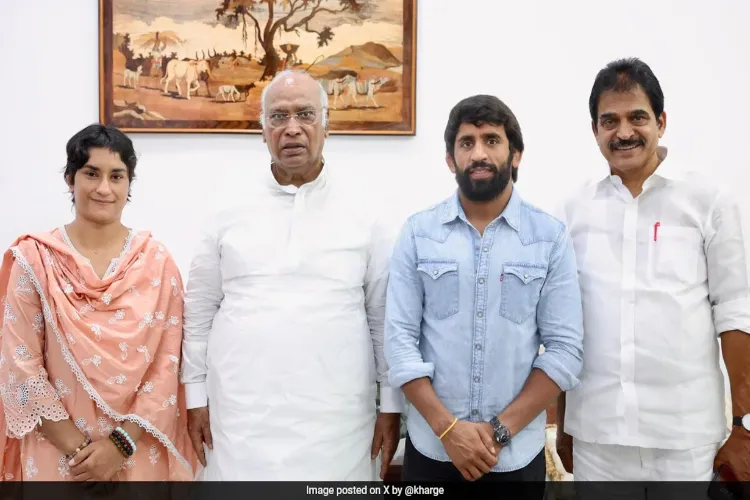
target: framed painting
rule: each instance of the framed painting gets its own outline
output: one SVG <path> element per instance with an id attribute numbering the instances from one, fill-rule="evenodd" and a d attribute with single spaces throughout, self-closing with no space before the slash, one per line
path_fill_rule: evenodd
<path id="1" fill-rule="evenodd" d="M 100 121 L 130 132 L 233 133 L 258 133 L 261 92 L 276 74 L 286 69 L 305 70 L 320 82 L 328 95 L 331 134 L 414 135 L 416 130 L 416 32 L 417 0 L 99 0 L 100 64 Z"/>

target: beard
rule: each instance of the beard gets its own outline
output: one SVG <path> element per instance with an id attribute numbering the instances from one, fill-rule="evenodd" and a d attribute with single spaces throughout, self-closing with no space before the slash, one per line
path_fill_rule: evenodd
<path id="1" fill-rule="evenodd" d="M 484 161 L 472 163 L 462 171 L 457 168 L 455 174 L 456 180 L 460 190 L 467 199 L 474 202 L 487 202 L 496 199 L 506 188 L 511 181 L 512 169 L 511 161 L 513 156 L 509 154 L 507 159 L 501 168 Z M 479 168 L 484 168 L 490 170 L 493 174 L 490 178 L 472 180 L 470 176 L 472 171 Z"/>

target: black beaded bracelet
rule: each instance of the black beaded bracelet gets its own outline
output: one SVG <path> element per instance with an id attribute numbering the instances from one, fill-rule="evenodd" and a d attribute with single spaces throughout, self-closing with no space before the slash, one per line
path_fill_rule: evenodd
<path id="1" fill-rule="evenodd" d="M 114 432 L 109 435 L 110 440 L 113 442 L 120 452 L 125 458 L 129 458 L 133 453 L 132 449 L 124 444 L 124 440 L 123 440 Z"/>

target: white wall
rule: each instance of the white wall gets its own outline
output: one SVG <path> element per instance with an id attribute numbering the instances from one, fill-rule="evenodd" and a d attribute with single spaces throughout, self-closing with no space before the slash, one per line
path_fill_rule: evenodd
<path id="1" fill-rule="evenodd" d="M 517 186 L 528 200 L 550 209 L 585 178 L 607 171 L 590 131 L 587 101 L 595 73 L 610 60 L 625 56 L 639 56 L 652 66 L 664 88 L 669 123 L 663 144 L 670 146 L 670 160 L 709 170 L 728 185 L 745 186 L 750 178 L 747 146 L 750 141 L 750 29 L 750 3 L 746 0 L 632 0 L 623 5 L 593 0 L 508 0 L 419 0 L 418 21 L 417 84 L 417 136 L 401 138 L 333 136 L 326 143 L 326 159 L 389 200 L 383 207 L 397 224 L 412 211 L 448 195 L 455 184 L 444 163 L 443 130 L 449 109 L 461 98 L 476 93 L 493 93 L 508 103 L 520 119 L 527 146 Z M 1 113 L 4 119 L 0 124 L 0 248 L 6 248 L 19 233 L 49 229 L 69 221 L 72 215 L 61 173 L 65 160 L 64 142 L 77 130 L 98 119 L 98 0 L 38 0 L 34 2 L 0 1 L 0 44 L 3 60 L 0 72 Z M 247 192 L 259 170 L 269 165 L 265 146 L 258 135 L 243 136 L 132 134 L 140 157 L 132 203 L 125 211 L 126 224 L 152 230 L 170 249 L 186 273 L 196 239 L 196 229 L 214 205 Z"/>

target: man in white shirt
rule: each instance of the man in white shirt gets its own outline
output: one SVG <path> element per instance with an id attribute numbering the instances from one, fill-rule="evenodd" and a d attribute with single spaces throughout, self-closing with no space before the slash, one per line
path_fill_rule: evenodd
<path id="1" fill-rule="evenodd" d="M 577 257 L 584 312 L 584 358 L 579 387 L 562 396 L 558 406 L 558 450 L 567 469 L 580 481 L 654 481 L 711 480 L 715 465 L 725 464 L 741 479 L 750 479 L 750 342 L 750 293 L 747 257 L 739 207 L 731 197 L 711 186 L 705 177 L 680 171 L 658 144 L 667 127 L 663 93 L 651 69 L 637 58 L 612 62 L 597 75 L 589 102 L 594 135 L 611 173 L 567 202 L 564 216 L 570 228 Z M 730 383 L 735 422 L 726 445 L 725 389 L 717 337 L 721 339 L 721 348 Z"/>
<path id="2" fill-rule="evenodd" d="M 205 468 L 204 480 L 375 480 L 375 456 L 382 451 L 382 479 L 398 444 L 400 415 L 404 402 L 400 390 L 388 387 L 383 347 L 384 313 L 391 245 L 385 233 L 351 188 L 339 185 L 321 155 L 327 134 L 328 96 L 320 84 L 305 72 L 286 71 L 278 74 L 262 93 L 261 114 L 262 135 L 272 157 L 261 192 L 248 197 L 244 205 L 220 213 L 202 239 L 189 271 L 185 306 L 182 380 L 186 386 L 190 436 Z M 376 379 L 380 384 L 380 414 L 376 409 Z"/>

